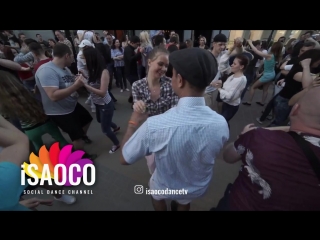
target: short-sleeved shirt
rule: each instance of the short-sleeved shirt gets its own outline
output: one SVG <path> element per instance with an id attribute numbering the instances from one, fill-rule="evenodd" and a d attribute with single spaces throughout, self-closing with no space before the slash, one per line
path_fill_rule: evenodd
<path id="1" fill-rule="evenodd" d="M 273 131 L 265 129 L 256 129 L 248 132 L 240 136 L 234 145 L 236 150 L 240 154 L 243 165 L 231 189 L 230 198 L 230 210 L 253 211 L 290 211 L 295 210 L 308 211 L 312 210 L 316 211 L 320 211 L 320 190 L 319 181 L 314 172 L 308 160 L 293 138 L 287 133 L 283 131 Z M 320 148 L 310 143 L 310 148 L 315 152 L 316 156 L 320 156 Z"/>
<path id="2" fill-rule="evenodd" d="M 60 89 L 64 89 L 74 84 L 75 77 L 67 67 L 63 69 L 57 66 L 51 61 L 51 62 L 46 63 L 39 67 L 36 73 L 35 77 L 37 86 L 41 94 L 42 101 L 46 116 L 47 115 L 65 115 L 73 112 L 75 108 L 77 103 L 78 95 L 76 92 L 72 94 L 64 99 L 55 102 L 50 99 L 47 94 L 43 88 L 46 87 L 55 87 Z"/>
<path id="3" fill-rule="evenodd" d="M 188 191 L 188 195 L 180 195 L 170 196 L 174 199 L 180 199 L 191 200 L 202 196 L 206 191 L 212 179 L 214 163 L 222 148 L 229 137 L 229 132 L 228 125 L 225 119 L 207 106 L 206 107 L 204 98 L 198 97 L 184 97 L 179 99 L 178 105 L 172 108 L 165 113 L 155 116 L 149 117 L 125 144 L 122 150 L 124 158 L 128 163 L 132 164 L 140 159 L 153 153 L 155 156 L 156 168 L 150 180 L 150 186 L 155 190 L 163 190 L 167 189 L 178 190 L 184 189 Z"/>
<path id="4" fill-rule="evenodd" d="M 13 163 L 9 162 L 0 162 L 0 211 L 31 211 L 19 203 L 21 194 L 26 187 L 21 185 L 21 168 L 17 165 Z"/>

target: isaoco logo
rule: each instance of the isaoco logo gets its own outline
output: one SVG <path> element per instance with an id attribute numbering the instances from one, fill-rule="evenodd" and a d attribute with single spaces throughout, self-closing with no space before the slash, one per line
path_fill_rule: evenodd
<path id="1" fill-rule="evenodd" d="M 29 157 L 30 164 L 25 162 L 20 166 L 22 167 L 21 174 L 21 184 L 25 185 L 26 178 L 25 173 L 32 178 L 27 180 L 28 184 L 34 186 L 38 184 L 40 178 L 40 185 L 44 185 L 45 180 L 49 185 L 53 185 L 52 179 L 57 186 L 78 186 L 81 182 L 81 178 L 83 178 L 83 183 L 87 186 L 91 186 L 95 183 L 96 177 L 96 171 L 92 161 L 89 159 L 82 159 L 85 153 L 84 151 L 80 150 L 72 151 L 72 145 L 67 145 L 60 150 L 58 141 L 51 146 L 49 152 L 45 146 L 42 146 L 39 151 L 39 157 L 32 152 Z M 88 182 L 88 173 L 89 169 L 91 173 L 91 180 Z"/>

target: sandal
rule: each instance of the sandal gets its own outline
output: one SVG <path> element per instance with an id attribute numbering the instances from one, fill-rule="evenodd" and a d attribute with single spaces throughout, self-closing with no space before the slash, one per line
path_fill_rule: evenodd
<path id="1" fill-rule="evenodd" d="M 257 102 L 255 103 L 261 106 L 263 106 L 265 105 L 260 102 Z"/>
<path id="2" fill-rule="evenodd" d="M 251 106 L 251 103 L 245 102 L 241 104 L 248 106 Z"/>

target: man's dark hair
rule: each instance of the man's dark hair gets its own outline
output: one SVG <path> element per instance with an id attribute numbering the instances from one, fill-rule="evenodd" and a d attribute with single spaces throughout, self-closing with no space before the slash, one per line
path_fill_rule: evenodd
<path id="1" fill-rule="evenodd" d="M 131 36 L 130 38 L 130 42 L 133 43 L 140 43 L 140 38 L 137 36 Z"/>
<path id="2" fill-rule="evenodd" d="M 186 42 L 180 42 L 179 45 L 179 50 L 181 50 L 187 48 L 187 46 Z"/>
<path id="3" fill-rule="evenodd" d="M 26 34 L 22 33 L 19 33 L 18 36 L 19 40 L 21 36 Z"/>
<path id="4" fill-rule="evenodd" d="M 303 47 L 315 47 L 316 45 L 316 43 L 314 42 L 305 42 L 303 45 Z"/>
<path id="5" fill-rule="evenodd" d="M 38 42 L 34 42 L 28 45 L 30 51 L 37 56 L 39 56 L 44 53 L 44 49 L 42 48 L 41 44 L 38 43 Z"/>
<path id="6" fill-rule="evenodd" d="M 40 34 L 36 34 L 36 37 L 40 36 Z"/>
<path id="7" fill-rule="evenodd" d="M 71 55 L 72 53 L 70 48 L 66 45 L 62 43 L 58 43 L 54 46 L 53 51 L 53 56 L 56 57 L 61 58 L 65 56 L 67 54 Z"/>
<path id="8" fill-rule="evenodd" d="M 27 38 L 29 39 L 25 39 L 24 42 L 28 47 L 31 43 L 37 43 L 37 41 L 31 38 Z"/>
<path id="9" fill-rule="evenodd" d="M 308 34 L 313 35 L 314 32 L 312 31 L 308 31 L 304 33 L 304 35 Z"/>
<path id="10" fill-rule="evenodd" d="M 261 43 L 261 41 L 259 40 L 257 40 L 251 43 L 255 46 L 262 44 Z"/>
<path id="11" fill-rule="evenodd" d="M 179 37 L 173 36 L 172 38 L 171 36 L 169 42 L 171 43 L 178 44 L 179 39 L 177 38 Z"/>
<path id="12" fill-rule="evenodd" d="M 164 37 L 161 35 L 157 35 L 153 38 L 154 42 L 154 46 L 159 46 L 159 45 L 164 43 Z"/>

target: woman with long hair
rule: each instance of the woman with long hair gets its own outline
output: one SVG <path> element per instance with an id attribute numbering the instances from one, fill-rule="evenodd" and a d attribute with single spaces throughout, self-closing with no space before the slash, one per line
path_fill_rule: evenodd
<path id="1" fill-rule="evenodd" d="M 221 115 L 225 118 L 228 123 L 234 117 L 238 110 L 241 102 L 241 93 L 245 88 L 247 80 L 245 75 L 243 74 L 250 60 L 243 54 L 238 54 L 235 58 L 231 67 L 231 72 L 233 73 L 224 83 L 222 89 L 222 81 L 220 80 L 215 83 L 212 83 L 213 86 L 218 89 L 219 93 L 220 93 L 220 97 L 223 102 Z"/>
<path id="2" fill-rule="evenodd" d="M 56 141 L 60 143 L 61 147 L 69 144 L 66 140 L 62 135 L 59 129 L 45 114 L 42 107 L 41 103 L 36 99 L 34 97 L 31 92 L 26 89 L 14 76 L 9 73 L 4 71 L 0 71 L 0 77 L 3 81 L 0 81 L 0 113 L 13 119 L 19 119 L 21 124 L 22 129 L 28 137 L 33 144 L 36 152 L 38 153 L 39 149 L 44 145 L 42 140 L 42 136 L 47 133 L 51 135 Z"/>
<path id="3" fill-rule="evenodd" d="M 264 71 L 262 76 L 259 80 L 254 83 L 250 89 L 250 94 L 249 101 L 243 103 L 244 105 L 251 106 L 251 103 L 253 99 L 254 95 L 256 89 L 262 86 L 263 88 L 263 93 L 261 102 L 255 102 L 259 105 L 264 106 L 268 93 L 268 89 L 270 85 L 274 79 L 276 75 L 275 72 L 275 68 L 276 64 L 281 62 L 282 53 L 283 45 L 281 42 L 277 42 L 272 45 L 270 52 L 266 54 L 259 50 L 253 45 L 251 40 L 247 40 L 248 43 L 253 51 L 258 55 L 264 58 L 265 58 L 264 63 Z"/>
<path id="4" fill-rule="evenodd" d="M 142 58 L 140 59 L 142 60 L 141 65 L 140 78 L 142 78 L 146 77 L 146 74 L 148 70 L 148 65 L 147 63 L 148 55 L 153 48 L 152 43 L 150 39 L 149 33 L 146 31 L 142 31 L 140 34 L 140 50 Z"/>
<path id="5" fill-rule="evenodd" d="M 207 42 L 205 37 L 203 36 L 202 35 L 199 39 L 199 48 L 206 49 L 206 50 L 210 48 L 206 45 L 206 41 Z"/>
<path id="6" fill-rule="evenodd" d="M 120 143 L 114 132 L 117 132 L 121 129 L 116 124 L 112 122 L 113 115 L 114 111 L 114 104 L 110 95 L 108 91 L 108 87 L 110 79 L 108 70 L 106 69 L 106 65 L 103 58 L 97 49 L 90 47 L 83 50 L 83 54 L 86 64 L 89 76 L 88 80 L 85 84 L 86 89 L 90 92 L 92 100 L 96 107 L 96 116 L 97 120 L 101 125 L 102 130 L 105 135 L 113 142 L 113 146 L 109 152 L 111 154 L 120 148 Z"/>
<path id="7" fill-rule="evenodd" d="M 119 40 L 118 39 L 114 39 L 113 41 L 113 45 L 111 47 L 111 57 L 114 61 L 114 66 L 116 70 L 117 81 L 119 82 L 121 90 L 119 91 L 122 92 L 123 92 L 125 88 L 126 91 L 130 91 L 127 87 L 127 81 L 125 75 L 124 61 L 123 58 L 124 50 Z"/>
<path id="8" fill-rule="evenodd" d="M 132 87 L 132 91 L 134 106 L 133 105 L 134 111 L 146 113 L 150 116 L 158 115 L 163 113 L 177 105 L 178 101 L 178 97 L 174 92 L 171 85 L 171 79 L 165 76 L 169 63 L 169 52 L 165 48 L 161 47 L 155 47 L 149 54 L 147 63 L 149 68 L 148 73 L 146 77 L 133 83 Z M 155 169 L 154 154 L 146 157 L 150 173 L 152 175 Z"/>

